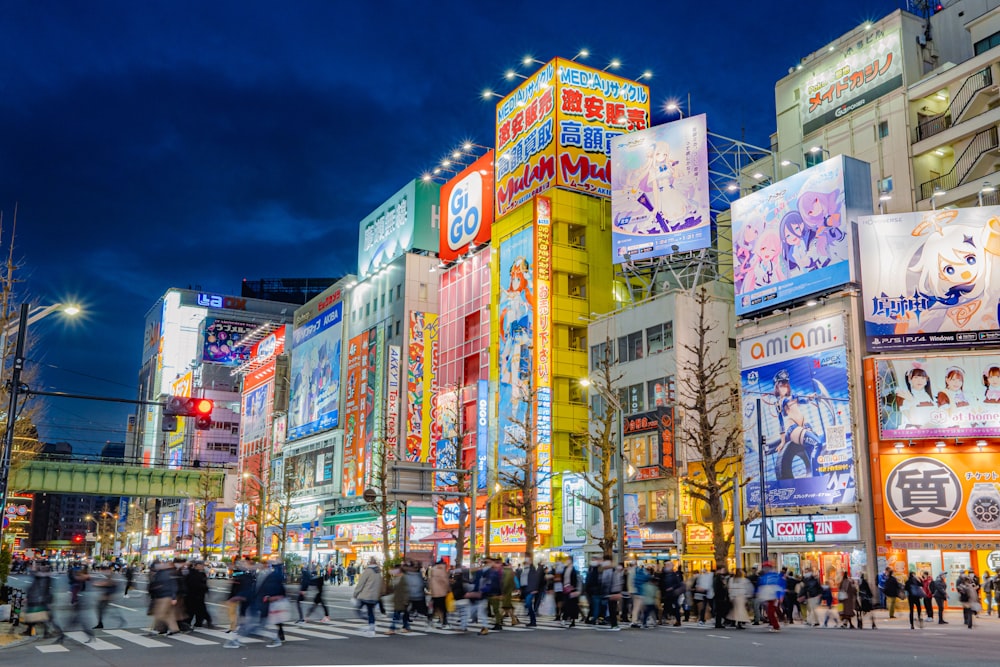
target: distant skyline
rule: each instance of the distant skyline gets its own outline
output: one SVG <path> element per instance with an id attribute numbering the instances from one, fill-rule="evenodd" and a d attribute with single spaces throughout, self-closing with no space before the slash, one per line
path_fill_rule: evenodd
<path id="1" fill-rule="evenodd" d="M 767 148 L 774 125 L 774 83 L 802 58 L 864 22 L 906 7 L 902 0 L 876 0 L 840 3 L 757 2 L 682 3 L 643 11 L 617 11 L 605 2 L 547 3 L 350 3 L 305 0 L 280 6 L 258 2 L 187 2 L 10 4 L 0 25 L 0 55 L 10 64 L 0 82 L 0 205 L 5 253 L 17 204 L 18 302 L 79 301 L 87 315 L 72 325 L 51 317 L 31 327 L 30 364 L 39 375 L 35 388 L 127 398 L 136 397 L 145 314 L 168 288 L 195 286 L 220 294 L 239 294 L 241 279 L 343 275 L 355 271 L 359 220 L 406 183 L 432 167 L 464 140 L 493 145 L 493 103 L 481 99 L 485 87 L 504 94 L 516 86 L 502 76 L 510 67 L 526 75 L 539 65 L 521 66 L 525 54 L 542 61 L 590 50 L 584 62 L 599 69 L 618 57 L 620 75 L 634 78 L 649 69 L 654 125 L 678 117 L 663 107 L 672 99 L 680 102 L 685 115 L 707 113 L 709 131 Z M 128 406 L 46 398 L 38 427 L 45 442 L 67 441 L 78 451 L 124 440 Z"/>

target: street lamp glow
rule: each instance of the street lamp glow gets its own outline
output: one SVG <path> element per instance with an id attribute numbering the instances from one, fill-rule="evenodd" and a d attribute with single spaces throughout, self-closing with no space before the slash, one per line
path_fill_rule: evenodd
<path id="1" fill-rule="evenodd" d="M 64 313 L 70 316 L 74 316 L 80 313 L 81 309 L 75 305 L 67 305 L 63 310 Z"/>
<path id="2" fill-rule="evenodd" d="M 586 388 L 591 386 L 591 382 L 589 378 L 580 378 L 579 383 L 582 387 Z"/>
<path id="3" fill-rule="evenodd" d="M 471 142 L 465 142 L 462 147 L 464 151 L 470 151 L 473 146 Z"/>

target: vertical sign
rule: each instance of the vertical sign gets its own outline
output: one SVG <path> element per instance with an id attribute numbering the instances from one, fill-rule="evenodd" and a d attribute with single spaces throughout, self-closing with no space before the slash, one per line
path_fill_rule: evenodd
<path id="1" fill-rule="evenodd" d="M 538 504 L 537 521 L 539 534 L 551 534 L 552 503 L 551 484 L 551 345 L 551 272 L 552 268 L 551 245 L 551 199 L 538 195 L 535 199 L 535 234 L 536 262 L 535 282 L 536 308 L 535 347 L 536 417 L 535 421 L 537 444 L 536 455 L 537 469 L 536 486 Z"/>
<path id="2" fill-rule="evenodd" d="M 376 425 L 376 390 L 378 386 L 377 371 L 377 351 L 378 327 L 374 327 L 367 332 L 368 345 L 365 366 L 366 372 L 363 431 L 363 437 L 359 439 L 361 449 L 358 453 L 358 460 L 357 483 L 359 488 L 364 489 L 369 476 L 373 437 Z"/>
<path id="3" fill-rule="evenodd" d="M 383 458 L 380 452 L 388 446 L 385 430 L 385 412 L 386 407 L 384 379 L 385 375 L 385 327 L 381 324 L 376 326 L 375 358 L 374 373 L 372 379 L 374 385 L 373 396 L 373 427 L 370 440 L 372 444 L 369 448 L 369 462 L 367 466 L 367 477 L 373 485 L 375 478 L 381 474 L 381 465 Z M 388 457 L 392 457 L 393 453 L 389 449 L 386 453 Z"/>
<path id="4" fill-rule="evenodd" d="M 477 420 L 476 441 L 478 489 L 482 490 L 487 489 L 489 440 L 489 397 L 488 380 L 479 380 L 477 386 Z"/>
<path id="5" fill-rule="evenodd" d="M 399 428 L 398 423 L 401 351 L 400 346 L 389 346 L 388 350 L 386 432 L 386 444 L 393 456 L 398 456 L 398 436 Z"/>
<path id="6" fill-rule="evenodd" d="M 437 419 L 437 398 L 436 376 L 438 337 L 438 315 L 433 313 L 426 313 L 425 317 L 424 342 L 424 361 L 423 394 L 421 442 L 421 461 L 433 461 L 435 457 L 435 451 L 431 443 L 436 443 L 440 438 L 440 432 L 439 423 Z"/>
<path id="7" fill-rule="evenodd" d="M 174 460 L 180 454 L 172 450 L 176 448 L 182 448 L 184 443 L 187 423 L 187 419 L 181 418 L 177 420 L 177 429 L 170 434 L 167 442 L 168 446 L 170 460 Z M 192 397 L 193 374 L 189 371 L 172 383 L 172 395 L 177 396 Z"/>
<path id="8" fill-rule="evenodd" d="M 363 462 L 364 440 L 364 398 L 367 385 L 367 344 L 368 336 L 366 331 L 350 340 L 347 364 L 347 383 L 345 401 L 346 417 L 345 424 L 342 492 L 345 497 L 352 497 L 360 495 L 357 486 L 359 454 Z"/>

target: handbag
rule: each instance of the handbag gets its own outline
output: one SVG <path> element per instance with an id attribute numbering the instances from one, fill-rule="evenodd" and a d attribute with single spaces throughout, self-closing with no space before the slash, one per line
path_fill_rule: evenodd
<path id="1" fill-rule="evenodd" d="M 843 601 L 847 600 L 849 596 L 848 595 L 847 591 L 841 590 L 838 593 L 838 600 Z"/>
<path id="2" fill-rule="evenodd" d="M 454 613 L 455 609 L 455 599 L 453 594 L 450 590 L 445 597 L 445 608 L 448 613 Z"/>
<path id="3" fill-rule="evenodd" d="M 21 613 L 20 618 L 21 622 L 27 624 L 44 623 L 49 620 L 49 612 L 43 609 L 42 610 L 30 611 L 25 611 Z"/>
<path id="4" fill-rule="evenodd" d="M 291 621 L 291 611 L 290 604 L 285 596 L 268 601 L 268 613 L 267 617 L 269 625 L 277 625 Z"/>

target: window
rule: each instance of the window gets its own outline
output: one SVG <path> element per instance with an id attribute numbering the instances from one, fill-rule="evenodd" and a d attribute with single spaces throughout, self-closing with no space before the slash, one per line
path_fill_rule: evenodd
<path id="1" fill-rule="evenodd" d="M 591 370 L 595 370 L 598 369 L 607 357 L 609 351 L 607 342 L 591 346 Z M 607 360 L 611 363 L 615 362 L 612 358 Z"/>
<path id="2" fill-rule="evenodd" d="M 985 38 L 974 43 L 974 51 L 975 55 L 979 55 L 999 45 L 1000 45 L 1000 32 L 997 32 Z"/>
<path id="3" fill-rule="evenodd" d="M 618 361 L 621 363 L 638 360 L 643 358 L 643 333 L 640 331 L 629 334 L 618 339 Z"/>
<path id="4" fill-rule="evenodd" d="M 893 190 L 893 178 L 889 176 L 879 180 L 878 185 L 878 191 L 881 195 L 881 193 L 891 193 Z"/>
<path id="5" fill-rule="evenodd" d="M 653 380 L 647 382 L 647 390 L 648 404 L 651 409 L 657 407 L 666 405 L 674 399 L 674 380 L 673 375 Z"/>
<path id="6" fill-rule="evenodd" d="M 644 433 L 639 435 L 628 437 L 625 441 L 625 451 L 628 462 L 635 468 L 647 467 L 652 464 L 650 458 L 652 454 L 652 450 L 650 441 L 649 434 Z"/>
<path id="7" fill-rule="evenodd" d="M 388 294 L 388 300 L 391 305 L 393 298 L 393 291 L 391 287 L 392 286 L 390 286 Z"/>
<path id="8" fill-rule="evenodd" d="M 889 125 L 887 119 L 879 122 L 877 130 L 878 135 L 878 139 L 883 139 L 889 136 Z"/>
<path id="9" fill-rule="evenodd" d="M 427 283 L 418 283 L 418 299 L 423 300 L 427 300 L 428 296 Z"/>
<path id="10" fill-rule="evenodd" d="M 646 329 L 648 355 L 656 354 L 673 347 L 673 339 L 672 322 L 666 322 Z"/>
<path id="11" fill-rule="evenodd" d="M 381 296 L 380 304 L 380 308 L 385 308 L 386 296 L 384 292 Z"/>
<path id="12" fill-rule="evenodd" d="M 643 384 L 639 383 L 620 389 L 618 398 L 625 414 L 633 414 L 641 412 L 645 409 L 645 394 Z"/>
<path id="13" fill-rule="evenodd" d="M 399 284 L 396 289 L 396 295 L 397 299 L 401 299 L 401 292 L 402 286 L 403 285 Z"/>
<path id="14" fill-rule="evenodd" d="M 590 406 L 591 414 L 594 419 L 598 419 L 602 418 L 606 410 L 606 402 L 602 396 L 594 390 L 590 394 Z"/>
<path id="15" fill-rule="evenodd" d="M 820 150 L 815 152 L 807 152 L 804 157 L 805 168 L 809 168 L 817 165 L 823 162 L 823 157 L 824 151 Z"/>
<path id="16" fill-rule="evenodd" d="M 397 320 L 395 324 L 395 336 L 399 337 L 400 333 L 401 321 Z"/>
<path id="17" fill-rule="evenodd" d="M 371 304 L 369 301 L 365 306 L 365 315 L 367 318 L 370 314 L 370 310 Z"/>

